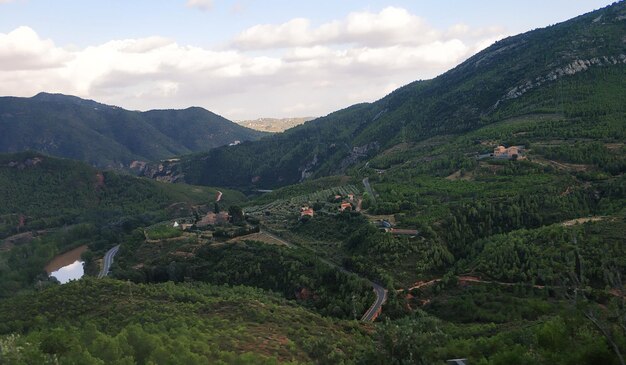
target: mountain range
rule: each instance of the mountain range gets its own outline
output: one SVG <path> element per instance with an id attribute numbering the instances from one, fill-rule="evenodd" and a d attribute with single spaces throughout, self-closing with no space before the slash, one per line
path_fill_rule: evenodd
<path id="1" fill-rule="evenodd" d="M 240 126 L 205 109 L 194 107 L 182 110 L 153 110 L 145 112 L 131 111 L 72 96 L 57 94 L 41 93 L 31 98 L 5 97 L 0 98 L 0 152 L 16 152 L 31 150 L 55 156 L 81 160 L 98 167 L 126 168 L 134 160 L 153 161 L 171 157 L 177 155 L 198 152 L 240 141 L 259 139 L 264 133 Z"/>
<path id="2" fill-rule="evenodd" d="M 249 128 L 261 131 L 274 133 L 281 132 L 314 119 L 316 119 L 312 117 L 299 117 L 295 118 L 260 118 L 252 120 L 247 120 L 235 121 L 236 123 Z"/>
<path id="3" fill-rule="evenodd" d="M 562 115 L 568 120 L 588 116 L 592 113 L 623 112 L 626 59 L 626 4 L 621 2 L 613 5 L 546 28 L 539 29 L 501 40 L 470 58 L 455 68 L 431 80 L 416 81 L 398 89 L 376 102 L 355 105 L 253 143 L 247 143 L 231 148 L 220 148 L 188 157 L 159 171 L 148 170 L 148 176 L 167 174 L 179 176 L 178 181 L 210 185 L 272 188 L 296 183 L 308 178 L 342 173 L 358 162 L 374 157 L 395 146 L 405 143 L 416 143 L 438 135 L 456 135 L 517 116 L 546 113 Z M 581 104 L 580 85 L 584 85 L 587 103 Z"/>
<path id="4" fill-rule="evenodd" d="M 626 352 L 626 285 L 626 102 L 626 2 L 622 1 L 563 23 L 501 40 L 436 79 L 415 81 L 372 103 L 358 104 L 276 134 L 216 148 L 139 165 L 147 179 L 31 151 L 0 155 L 0 363 L 12 364 L 442 364 L 451 362 L 490 365 L 511 364 L 623 364 Z M 177 151 L 167 141 L 186 140 L 185 149 L 202 148 L 194 133 L 210 113 L 198 108 L 176 111 L 130 112 L 74 97 L 42 94 L 32 99 L 2 98 L 1 127 L 23 134 L 0 135 L 2 143 L 27 144 L 31 132 L 49 151 L 69 151 L 92 164 L 101 153 L 104 166 L 118 165 L 124 154 L 170 156 Z M 84 278 L 62 285 L 43 269 L 51 259 L 81 248 Z M 152 141 L 141 131 L 160 131 Z"/>

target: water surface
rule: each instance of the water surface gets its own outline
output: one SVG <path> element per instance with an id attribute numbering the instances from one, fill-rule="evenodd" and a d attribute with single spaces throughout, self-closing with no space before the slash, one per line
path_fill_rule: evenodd
<path id="1" fill-rule="evenodd" d="M 71 280 L 76 280 L 81 278 L 84 274 L 83 262 L 80 258 L 82 253 L 87 250 L 87 246 L 83 245 L 74 249 L 58 255 L 46 265 L 45 269 L 49 276 L 53 276 L 62 284 L 69 282 Z"/>

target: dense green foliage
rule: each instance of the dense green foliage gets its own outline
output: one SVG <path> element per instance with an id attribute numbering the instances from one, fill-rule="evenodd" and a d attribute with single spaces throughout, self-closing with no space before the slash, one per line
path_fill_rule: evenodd
<path id="1" fill-rule="evenodd" d="M 407 85 L 374 104 L 359 104 L 266 139 L 185 157 L 166 166 L 161 176 L 172 173 L 190 182 L 231 186 L 255 193 L 260 188 L 281 188 L 240 205 L 243 196 L 224 190 L 224 200 L 214 205 L 214 190 L 178 185 L 162 185 L 85 168 L 73 169 L 64 161 L 34 161 L 35 155 L 11 156 L 0 162 L 0 188 L 8 185 L 11 198 L 0 218 L 5 233 L 68 225 L 6 250 L 0 257 L 1 295 L 12 297 L 0 301 L 0 360 L 12 363 L 202 363 L 441 364 L 449 358 L 468 358 L 471 364 L 622 364 L 626 348 L 626 247 L 626 154 L 626 74 L 625 69 L 626 1 L 567 22 L 502 40 L 440 77 Z M 87 243 L 90 249 L 84 256 L 92 269 L 106 247 L 122 244 L 111 271 L 117 280 L 87 280 L 58 287 L 39 270 L 52 254 Z M 387 301 L 374 325 L 355 322 L 374 300 L 367 278 L 388 289 Z M 174 220 L 190 224 L 211 210 L 231 213 L 230 221 L 180 231 L 171 226 Z M 522 146 L 510 160 L 489 155 L 499 146 Z M 36 293 L 13 295 L 26 285 Z"/>
<path id="2" fill-rule="evenodd" d="M 153 221 L 162 220 L 172 214 L 177 214 L 176 209 L 182 208 L 172 203 L 185 203 L 182 207 L 188 210 L 188 205 L 192 203 L 213 203 L 217 189 L 158 183 L 154 181 L 106 171 L 101 172 L 82 163 L 54 158 L 32 153 L 21 153 L 0 156 L 0 193 L 4 198 L 0 210 L 0 238 L 15 233 L 83 222 L 112 223 L 123 225 L 128 220 Z M 224 204 L 244 200 L 243 194 L 224 190 Z M 19 216 L 24 216 L 24 223 L 20 224 Z"/>
<path id="3" fill-rule="evenodd" d="M 43 268 L 55 255 L 87 243 L 92 251 L 86 256 L 88 269 L 93 269 L 91 259 L 95 253 L 102 254 L 104 250 L 124 241 L 127 234 L 136 228 L 150 225 L 165 219 L 192 214 L 198 206 L 213 204 L 217 190 L 210 188 L 158 183 L 154 181 L 106 171 L 101 172 L 80 162 L 59 159 L 28 152 L 18 154 L 0 155 L 0 196 L 5 197 L 0 206 L 0 239 L 14 235 L 15 244 L 4 243 L 9 251 L 0 253 L 0 297 L 13 295 L 22 289 L 45 285 L 48 279 Z M 221 203 L 225 206 L 246 199 L 241 193 L 224 190 Z"/>
<path id="4" fill-rule="evenodd" d="M 247 287 L 222 287 L 203 284 L 162 284 L 138 285 L 109 280 L 98 281 L 86 279 L 32 295 L 22 296 L 0 302 L 0 334 L 23 333 L 23 337 L 5 337 L 0 339 L 0 360 L 3 364 L 54 363 L 54 357 L 62 364 L 240 364 L 309 363 L 313 361 L 321 363 L 352 363 L 372 347 L 372 342 L 356 322 L 338 322 L 319 316 L 267 292 Z"/>
<path id="5" fill-rule="evenodd" d="M 373 297 L 370 286 L 358 277 L 341 272 L 310 255 L 288 248 L 250 241 L 235 243 L 208 245 L 200 245 L 192 237 L 185 240 L 169 241 L 165 240 L 160 244 L 145 242 L 140 234 L 135 234 L 135 240 L 127 240 L 118 258 L 114 272 L 116 278 L 132 280 L 136 282 L 160 282 L 169 281 L 180 282 L 188 280 L 207 282 L 215 284 L 246 285 L 281 293 L 288 299 L 297 299 L 300 304 L 313 309 L 324 315 L 342 318 L 358 319 L 372 303 Z M 139 269 L 122 269 L 136 267 L 137 263 L 142 263 Z"/>
<path id="6" fill-rule="evenodd" d="M 105 105 L 71 96 L 41 93 L 32 98 L 20 98 L 8 97 L 0 98 L 0 131 L 0 153 L 15 152 L 26 150 L 32 150 L 55 156 L 70 158 L 84 161 L 96 166 L 117 168 L 126 167 L 134 160 L 152 161 L 186 153 L 205 151 L 218 146 L 226 145 L 236 140 L 245 141 L 259 138 L 265 134 L 238 125 L 222 117 L 200 108 L 190 108 L 183 110 L 159 110 L 144 112 L 128 111 L 117 107 Z"/>

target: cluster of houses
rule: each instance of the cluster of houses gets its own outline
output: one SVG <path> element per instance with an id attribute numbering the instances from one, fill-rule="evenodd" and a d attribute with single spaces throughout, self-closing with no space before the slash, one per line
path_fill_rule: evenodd
<path id="1" fill-rule="evenodd" d="M 231 218 L 228 212 L 218 212 L 220 213 L 209 212 L 203 217 L 198 221 L 195 224 L 181 221 L 180 224 L 178 220 L 173 223 L 173 228 L 179 228 L 184 231 L 191 229 L 195 227 L 201 229 L 211 226 L 221 226 L 225 225 L 229 223 Z"/>
<path id="2" fill-rule="evenodd" d="M 345 196 L 339 195 L 335 195 L 331 200 L 335 203 L 339 203 L 338 210 L 340 212 L 348 212 L 352 211 L 355 207 L 354 203 L 356 198 L 354 194 L 348 194 Z M 315 213 L 314 209 L 308 205 L 304 204 L 300 209 L 300 218 L 307 217 L 314 217 Z"/>
<path id="3" fill-rule="evenodd" d="M 334 202 L 340 202 L 339 211 L 343 212 L 346 211 L 352 211 L 353 209 L 353 204 L 355 200 L 355 198 L 354 194 L 347 194 L 345 197 L 340 195 L 335 195 L 334 198 Z"/>
<path id="4" fill-rule="evenodd" d="M 371 222 L 381 230 L 397 236 L 404 236 L 415 237 L 419 235 L 419 231 L 414 229 L 409 229 L 395 228 L 393 224 L 389 221 L 384 219 L 381 219 Z M 339 204 L 335 206 L 339 212 L 351 212 L 355 207 L 355 202 L 356 198 L 354 194 L 348 194 L 344 196 L 337 194 L 329 198 L 329 203 Z M 314 217 L 316 213 L 314 209 L 306 203 L 300 207 L 300 220 Z"/>

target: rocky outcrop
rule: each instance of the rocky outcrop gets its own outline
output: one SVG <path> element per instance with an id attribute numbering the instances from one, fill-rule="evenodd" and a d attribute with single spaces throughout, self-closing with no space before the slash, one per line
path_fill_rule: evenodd
<path id="1" fill-rule="evenodd" d="M 380 149 L 380 145 L 378 141 L 375 141 L 361 146 L 357 146 L 353 147 L 349 155 L 341 161 L 339 168 L 339 172 L 343 172 L 348 168 L 356 163 L 362 158 L 368 156 L 372 152 L 378 151 Z"/>
<path id="2" fill-rule="evenodd" d="M 158 181 L 172 183 L 180 182 L 184 182 L 184 175 L 178 172 L 178 162 L 162 162 L 157 165 L 152 165 L 148 164 L 144 165 L 143 169 L 140 174 L 144 176 Z"/>
<path id="3" fill-rule="evenodd" d="M 314 158 L 303 167 L 301 167 L 301 177 L 300 182 L 301 182 L 310 177 L 313 175 L 313 169 L 318 163 L 318 157 L 316 153 L 313 157 Z"/>
<path id="4" fill-rule="evenodd" d="M 133 170 L 140 172 L 143 172 L 147 165 L 147 162 L 143 161 L 135 160 L 130 163 L 129 167 L 132 171 Z"/>
<path id="5" fill-rule="evenodd" d="M 33 167 L 36 166 L 43 161 L 43 158 L 39 157 L 36 157 L 32 158 L 28 158 L 22 161 L 12 161 L 7 164 L 8 167 L 15 168 L 22 170 L 29 167 Z"/>
<path id="6" fill-rule="evenodd" d="M 626 54 L 621 54 L 616 56 L 610 56 L 596 57 L 586 60 L 575 60 L 565 66 L 557 68 L 545 75 L 516 86 L 511 89 L 501 98 L 497 101 L 491 109 L 496 109 L 501 102 L 508 100 L 517 98 L 523 95 L 529 91 L 539 87 L 549 82 L 555 81 L 566 76 L 571 76 L 581 72 L 587 71 L 591 67 L 609 66 L 621 64 L 626 64 Z"/>

